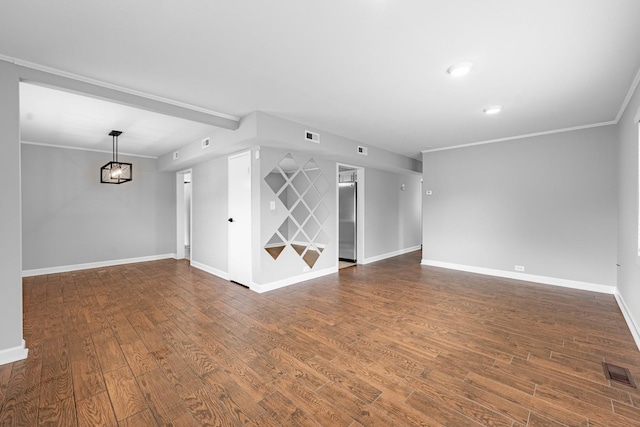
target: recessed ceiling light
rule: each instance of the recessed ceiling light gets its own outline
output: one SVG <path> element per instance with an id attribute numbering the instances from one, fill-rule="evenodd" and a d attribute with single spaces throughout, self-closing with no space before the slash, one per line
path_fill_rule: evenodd
<path id="1" fill-rule="evenodd" d="M 451 76 L 458 77 L 468 74 L 473 67 L 473 63 L 468 61 L 464 61 L 453 65 L 447 69 L 447 71 Z"/>
<path id="2" fill-rule="evenodd" d="M 492 114 L 496 114 L 500 112 L 502 108 L 502 106 L 498 105 L 493 106 L 487 107 L 483 109 L 483 112 L 490 115 Z"/>

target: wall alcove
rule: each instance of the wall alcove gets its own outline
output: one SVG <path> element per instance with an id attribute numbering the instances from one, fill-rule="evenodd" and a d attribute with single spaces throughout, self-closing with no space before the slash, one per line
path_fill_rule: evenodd
<path id="1" fill-rule="evenodd" d="M 330 239 L 323 228 L 330 212 L 321 200 L 329 188 L 329 183 L 312 157 L 304 165 L 300 166 L 290 153 L 283 157 L 264 179 L 266 183 L 286 208 L 288 213 L 286 218 L 265 245 L 264 249 L 276 260 L 288 246 L 295 251 L 310 268 L 314 266 Z"/>

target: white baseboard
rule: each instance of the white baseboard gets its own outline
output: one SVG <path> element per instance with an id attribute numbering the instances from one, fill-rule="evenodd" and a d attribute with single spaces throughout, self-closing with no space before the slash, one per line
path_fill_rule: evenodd
<path id="1" fill-rule="evenodd" d="M 324 270 L 313 271 L 296 276 L 277 281 L 262 284 L 252 283 L 250 289 L 258 293 L 262 293 L 295 284 L 338 272 L 338 266 L 322 269 Z"/>
<path id="2" fill-rule="evenodd" d="M 2 350 L 0 350 L 0 365 L 6 364 L 21 360 L 26 359 L 28 355 L 28 350 L 23 339 L 20 346 L 18 346 Z"/>
<path id="3" fill-rule="evenodd" d="M 229 275 L 228 273 L 198 262 L 191 260 L 190 264 L 191 266 L 206 272 L 223 279 L 226 280 L 230 280 Z"/>
<path id="4" fill-rule="evenodd" d="M 637 346 L 640 352 L 640 327 L 633 317 L 626 304 L 622 296 L 617 290 L 615 294 L 616 300 L 621 311 Z"/>
<path id="5" fill-rule="evenodd" d="M 389 258 L 401 255 L 421 249 L 421 245 L 416 246 L 399 250 L 371 257 L 368 257 L 363 260 L 362 264 L 368 264 L 379 261 Z"/>
<path id="6" fill-rule="evenodd" d="M 422 259 L 421 264 L 423 265 L 450 269 L 480 274 L 499 277 L 532 282 L 569 288 L 615 295 L 617 287 L 585 282 L 541 276 L 515 272 L 471 266 L 455 264 L 451 263 Z"/>
<path id="7" fill-rule="evenodd" d="M 59 273 L 97 268 L 119 265 L 135 263 L 152 261 L 171 258 L 176 258 L 176 254 L 160 254 L 162 255 L 157 255 L 124 259 L 113 260 L 71 265 L 38 269 L 26 270 L 22 270 L 22 277 L 27 277 Z"/>

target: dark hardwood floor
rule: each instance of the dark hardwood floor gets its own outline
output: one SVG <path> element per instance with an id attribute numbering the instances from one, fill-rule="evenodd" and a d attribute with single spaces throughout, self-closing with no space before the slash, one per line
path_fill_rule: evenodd
<path id="1" fill-rule="evenodd" d="M 24 279 L 24 330 L 29 359 L 0 366 L 0 426 L 108 426 L 204 425 L 235 426 L 586 426 L 640 426 L 640 391 L 605 379 L 602 360 L 628 368 L 636 379 L 640 379 L 640 355 L 612 296 L 419 266 L 419 253 L 413 253 L 369 265 L 343 269 L 339 273 L 260 295 L 190 267 L 186 261 L 167 260 L 35 277 Z"/>

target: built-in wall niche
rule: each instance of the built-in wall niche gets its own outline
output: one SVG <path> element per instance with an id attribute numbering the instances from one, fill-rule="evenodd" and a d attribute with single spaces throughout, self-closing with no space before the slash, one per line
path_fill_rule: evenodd
<path id="1" fill-rule="evenodd" d="M 322 173 L 316 162 L 311 157 L 302 167 L 297 163 L 291 154 L 287 154 L 278 163 L 264 178 L 265 182 L 287 209 L 287 217 L 270 238 L 264 248 L 274 260 L 278 259 L 287 246 L 291 248 L 312 269 L 330 240 L 323 228 L 325 222 L 331 213 L 321 200 L 329 188 L 329 183 Z"/>

